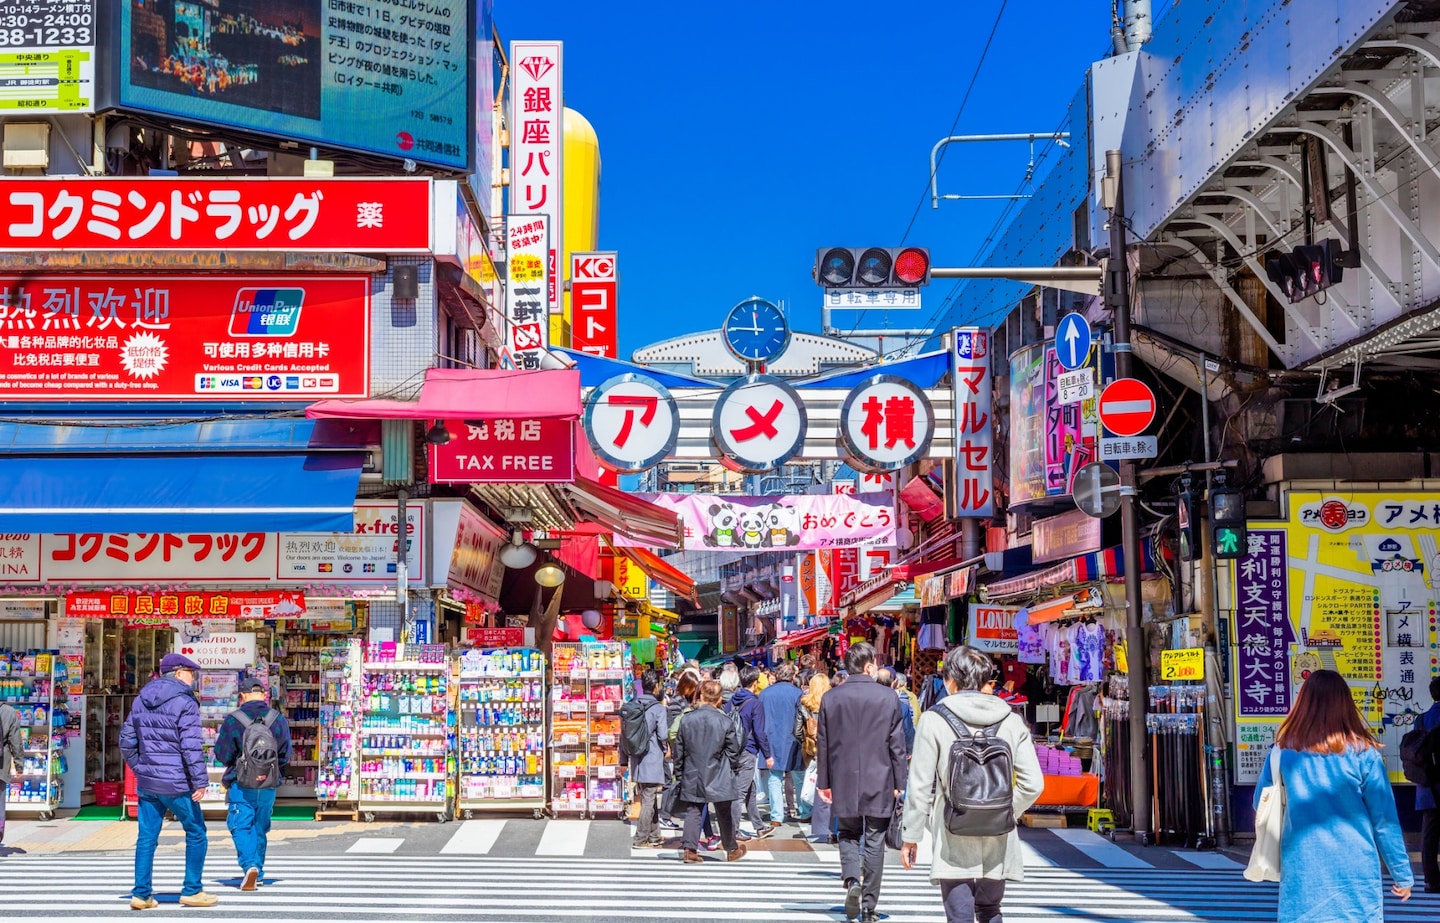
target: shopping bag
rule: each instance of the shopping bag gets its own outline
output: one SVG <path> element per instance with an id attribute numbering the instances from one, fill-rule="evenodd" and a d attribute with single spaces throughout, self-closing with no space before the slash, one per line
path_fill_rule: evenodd
<path id="1" fill-rule="evenodd" d="M 1255 827 L 1255 840 L 1249 862 L 1243 874 L 1246 879 L 1252 881 L 1281 881 L 1281 840 L 1285 817 L 1287 795 L 1280 769 L 1280 747 L 1274 746 L 1270 755 L 1271 784 L 1262 791 L 1256 814 Z"/>
<path id="2" fill-rule="evenodd" d="M 818 775 L 817 763 L 813 761 L 807 766 L 804 776 L 800 798 L 805 804 L 813 805 L 815 801 Z"/>

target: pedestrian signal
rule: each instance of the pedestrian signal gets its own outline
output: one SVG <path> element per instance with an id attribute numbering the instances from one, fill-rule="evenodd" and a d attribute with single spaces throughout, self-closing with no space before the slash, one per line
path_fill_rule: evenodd
<path id="1" fill-rule="evenodd" d="M 1234 559 L 1243 556 L 1247 550 L 1247 530 L 1244 494 L 1239 488 L 1215 487 L 1210 490 L 1209 501 L 1211 526 L 1212 552 L 1217 559 Z"/>
<path id="2" fill-rule="evenodd" d="M 930 281 L 931 264 L 928 249 L 916 247 L 880 248 L 846 248 L 835 247 L 818 249 L 813 273 L 816 283 L 827 289 L 907 289 L 925 285 Z"/>

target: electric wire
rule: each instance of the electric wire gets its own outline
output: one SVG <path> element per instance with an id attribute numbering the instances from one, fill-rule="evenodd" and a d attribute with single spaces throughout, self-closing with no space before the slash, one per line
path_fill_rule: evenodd
<path id="1" fill-rule="evenodd" d="M 1008 0 L 1002 0 L 987 38 L 960 103 L 947 136 L 954 134 L 987 59 L 1008 4 Z M 925 185 L 900 240 L 901 245 L 905 244 L 918 218 L 948 148 L 942 148 L 936 158 L 935 168 L 930 172 Z M 859 329 L 869 309 L 862 309 L 846 337 L 853 336 L 855 331 Z"/>

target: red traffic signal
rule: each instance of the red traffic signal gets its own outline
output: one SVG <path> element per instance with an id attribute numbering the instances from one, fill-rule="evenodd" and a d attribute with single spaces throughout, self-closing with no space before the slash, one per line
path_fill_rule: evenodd
<path id="1" fill-rule="evenodd" d="M 1343 278 L 1345 255 L 1339 240 L 1327 239 L 1316 245 L 1301 245 L 1289 252 L 1273 251 L 1266 256 L 1264 264 L 1267 277 L 1283 291 L 1291 304 L 1312 296 L 1340 282 Z"/>
<path id="2" fill-rule="evenodd" d="M 884 248 L 880 247 L 856 248 L 833 247 L 818 249 L 813 275 L 817 283 L 826 289 L 907 289 L 929 284 L 931 267 L 928 249 L 917 247 Z"/>

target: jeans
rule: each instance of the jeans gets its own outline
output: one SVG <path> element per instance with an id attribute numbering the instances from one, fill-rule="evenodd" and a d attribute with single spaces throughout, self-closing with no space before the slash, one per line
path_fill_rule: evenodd
<path id="1" fill-rule="evenodd" d="M 1440 809 L 1422 811 L 1421 838 L 1421 857 L 1425 883 L 1428 889 L 1440 888 L 1440 860 L 1437 860 L 1437 853 L 1440 853 Z"/>
<path id="2" fill-rule="evenodd" d="M 699 845 L 701 817 L 706 805 L 697 803 L 681 802 L 684 806 L 684 825 L 682 843 L 682 848 L 686 850 L 697 850 Z M 715 803 L 714 818 L 718 824 L 723 847 L 728 851 L 736 849 L 735 827 L 732 813 L 734 802 L 721 801 Z"/>
<path id="3" fill-rule="evenodd" d="M 736 774 L 736 781 L 739 794 L 737 798 L 732 804 L 732 824 L 738 830 L 742 817 L 747 815 L 757 831 L 765 824 L 760 820 L 756 800 L 756 775 L 757 755 L 745 751 L 740 756 L 740 766 Z"/>
<path id="4" fill-rule="evenodd" d="M 244 789 L 232 784 L 227 793 L 227 825 L 234 843 L 240 868 L 245 871 L 253 867 L 263 873 L 267 849 L 267 838 L 276 797 L 276 789 Z"/>
<path id="5" fill-rule="evenodd" d="M 889 817 L 840 817 L 838 821 L 838 846 L 841 862 L 842 881 L 859 881 L 862 888 L 862 912 L 872 912 L 876 909 L 883 876 L 885 856 L 885 837 L 890 821 Z"/>
<path id="6" fill-rule="evenodd" d="M 635 836 L 637 842 L 642 842 L 658 836 L 657 817 L 657 804 L 662 785 L 642 783 L 635 786 L 640 805 L 640 811 Z"/>
<path id="7" fill-rule="evenodd" d="M 1005 889 L 1005 880 L 977 879 L 943 880 L 940 886 L 948 923 L 1002 923 L 1001 904 Z"/>
<path id="8" fill-rule="evenodd" d="M 194 895 L 203 891 L 202 878 L 208 843 L 206 828 L 201 807 L 187 795 L 156 795 L 140 792 L 137 810 L 138 827 L 135 860 L 135 882 L 131 896 L 144 900 L 152 897 L 153 862 L 166 810 L 179 820 L 186 834 L 185 873 L 182 896 Z"/>
<path id="9" fill-rule="evenodd" d="M 770 807 L 770 819 L 777 822 L 784 820 L 785 810 L 785 802 L 784 783 L 787 772 L 779 770 L 768 770 L 764 772 Z M 810 813 L 799 800 L 798 794 L 803 787 L 804 770 L 797 770 L 787 773 L 791 778 L 794 791 L 797 793 L 796 806 L 801 821 L 808 821 Z"/>

